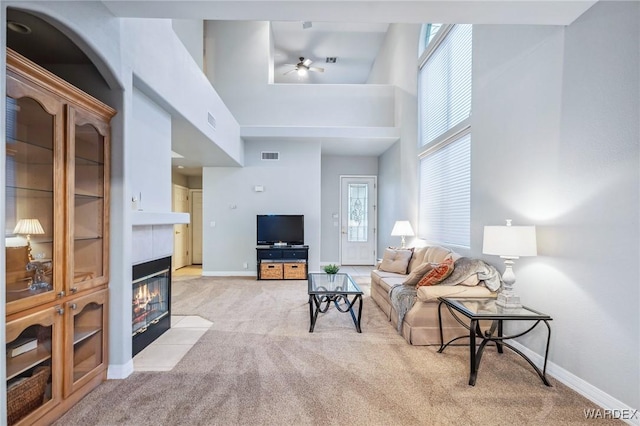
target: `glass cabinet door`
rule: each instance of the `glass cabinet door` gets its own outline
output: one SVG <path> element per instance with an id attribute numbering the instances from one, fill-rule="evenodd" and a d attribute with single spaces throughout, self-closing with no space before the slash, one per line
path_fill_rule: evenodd
<path id="1" fill-rule="evenodd" d="M 74 108 L 69 108 L 70 130 L 70 141 L 68 146 L 69 172 L 69 193 L 72 198 L 69 202 L 69 228 L 71 232 L 69 266 L 70 275 L 69 280 L 71 293 L 104 284 L 108 281 L 108 210 L 108 137 L 108 127 L 102 122 Z"/>
<path id="2" fill-rule="evenodd" d="M 53 300 L 62 287 L 62 268 L 53 268 L 56 254 L 61 252 L 62 240 L 54 238 L 61 234 L 64 211 L 62 193 L 56 189 L 62 181 L 63 154 L 62 139 L 63 124 L 61 103 L 55 98 L 32 89 L 8 72 L 7 79 L 6 120 L 6 203 L 5 207 L 6 283 L 7 314 Z"/>
<path id="3" fill-rule="evenodd" d="M 71 330 L 67 335 L 67 351 L 68 357 L 66 365 L 71 366 L 68 370 L 64 388 L 65 397 L 74 392 L 76 388 L 82 386 L 96 374 L 105 371 L 107 354 L 105 345 L 107 309 L 107 290 L 101 290 L 66 303 L 67 319 L 67 330 Z"/>
<path id="4" fill-rule="evenodd" d="M 36 412 L 46 411 L 54 406 L 61 397 L 60 387 L 61 383 L 60 370 L 56 368 L 61 354 L 61 309 L 53 307 L 7 323 L 6 332 L 7 413 L 9 425 L 22 421 L 29 423 L 28 416 L 39 417 Z"/>

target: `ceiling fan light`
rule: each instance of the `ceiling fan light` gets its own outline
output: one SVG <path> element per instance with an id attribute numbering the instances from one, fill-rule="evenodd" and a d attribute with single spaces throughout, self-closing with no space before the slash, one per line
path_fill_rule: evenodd
<path id="1" fill-rule="evenodd" d="M 302 76 L 300 77 L 306 76 L 308 72 L 307 69 L 307 68 L 300 66 L 299 68 L 298 66 L 297 72 L 298 76 Z"/>

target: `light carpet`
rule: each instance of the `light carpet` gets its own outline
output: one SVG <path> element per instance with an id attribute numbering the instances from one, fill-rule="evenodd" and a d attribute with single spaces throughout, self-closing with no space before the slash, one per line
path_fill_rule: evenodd
<path id="1" fill-rule="evenodd" d="M 356 332 L 350 316 L 336 311 L 335 307 L 319 317 L 314 332 L 309 334 L 309 313 L 306 281 L 260 281 L 238 278 L 183 278 L 174 280 L 172 313 L 176 315 L 199 315 L 214 324 L 171 372 L 136 372 L 126 379 L 108 381 L 98 387 L 61 418 L 56 425 L 333 425 L 349 423 L 376 425 L 489 425 L 582 424 L 586 422 L 584 410 L 596 408 L 594 404 L 551 378 L 553 387 L 545 387 L 529 365 L 507 349 L 500 356 L 492 346 L 485 351 L 475 387 L 468 386 L 468 349 L 453 346 L 440 355 L 435 347 L 413 347 L 400 337 L 369 295 L 369 278 L 357 278 L 365 294 L 361 334 Z M 614 423 L 608 420 L 598 420 L 598 424 Z"/>

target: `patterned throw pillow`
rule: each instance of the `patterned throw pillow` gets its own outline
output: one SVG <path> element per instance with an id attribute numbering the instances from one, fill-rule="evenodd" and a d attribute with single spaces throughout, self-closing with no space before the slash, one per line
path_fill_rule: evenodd
<path id="1" fill-rule="evenodd" d="M 416 285 L 424 275 L 433 269 L 437 264 L 427 262 L 423 263 L 414 269 L 408 276 L 403 283 L 405 285 Z"/>
<path id="2" fill-rule="evenodd" d="M 382 260 L 378 270 L 402 274 L 406 274 L 409 262 L 413 253 L 413 249 L 398 249 L 386 248 Z"/>
<path id="3" fill-rule="evenodd" d="M 447 257 L 442 263 L 438 264 L 426 274 L 423 277 L 418 283 L 415 287 L 425 286 L 429 286 L 434 285 L 439 283 L 448 277 L 452 273 L 454 268 L 453 266 L 454 262 L 452 257 Z"/>

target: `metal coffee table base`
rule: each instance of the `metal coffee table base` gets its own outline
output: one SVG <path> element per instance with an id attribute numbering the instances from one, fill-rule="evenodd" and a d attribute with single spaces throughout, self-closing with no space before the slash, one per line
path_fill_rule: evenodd
<path id="1" fill-rule="evenodd" d="M 346 294 L 336 294 L 320 295 L 310 294 L 309 297 L 310 323 L 309 333 L 313 332 L 318 315 L 318 313 L 326 313 L 333 302 L 337 310 L 342 313 L 349 312 L 355 325 L 357 332 L 361 333 L 360 323 L 362 310 L 362 295 L 357 293 L 351 302 Z M 358 302 L 358 310 L 357 317 L 353 308 L 356 302 Z"/>

